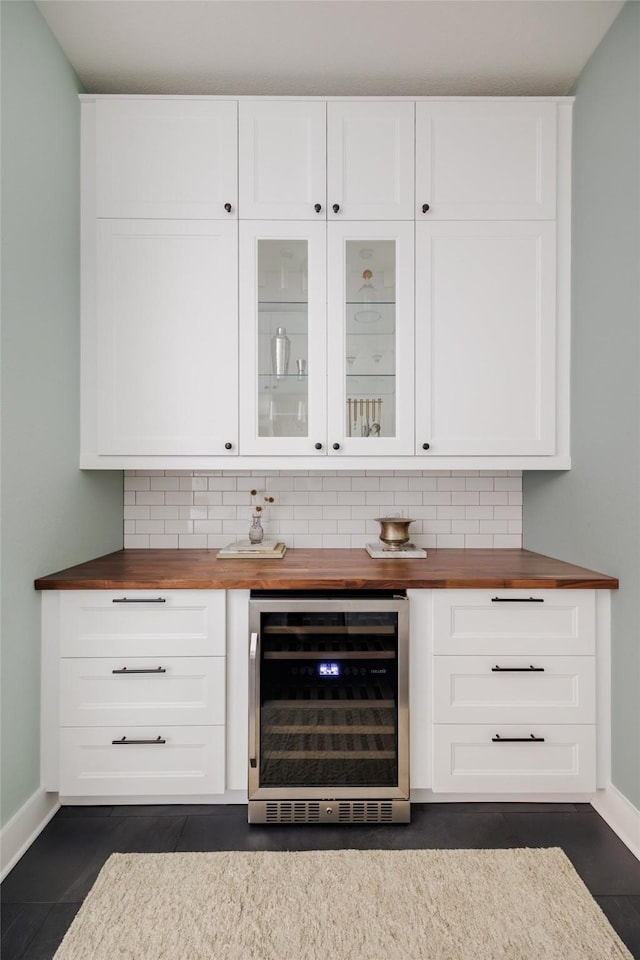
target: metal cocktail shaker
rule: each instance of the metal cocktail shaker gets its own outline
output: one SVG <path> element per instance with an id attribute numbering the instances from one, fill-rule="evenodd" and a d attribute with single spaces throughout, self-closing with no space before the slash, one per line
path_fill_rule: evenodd
<path id="1" fill-rule="evenodd" d="M 271 339 L 272 372 L 277 378 L 281 378 L 287 375 L 290 354 L 290 340 L 284 327 L 278 327 L 276 333 Z"/>

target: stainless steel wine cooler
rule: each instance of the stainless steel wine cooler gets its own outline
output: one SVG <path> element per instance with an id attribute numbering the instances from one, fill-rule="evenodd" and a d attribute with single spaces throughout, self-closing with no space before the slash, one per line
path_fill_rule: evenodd
<path id="1" fill-rule="evenodd" d="M 406 596 L 383 593 L 286 594 L 254 591 L 250 599 L 249 690 L 249 823 L 372 823 L 409 821 L 408 664 L 409 611 Z"/>

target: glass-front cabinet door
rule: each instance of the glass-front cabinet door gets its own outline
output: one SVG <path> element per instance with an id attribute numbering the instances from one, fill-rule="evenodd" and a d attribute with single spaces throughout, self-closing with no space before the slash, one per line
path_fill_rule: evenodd
<path id="1" fill-rule="evenodd" d="M 404 222 L 371 223 L 362 221 L 353 223 L 329 223 L 328 240 L 328 453 L 333 456 L 356 455 L 414 455 L 414 423 L 413 400 L 414 383 L 413 302 L 413 224 Z"/>
<path id="2" fill-rule="evenodd" d="M 324 223 L 260 221 L 244 221 L 240 228 L 240 262 L 245 266 L 240 288 L 240 447 L 242 454 L 286 455 L 326 455 L 326 228 Z"/>

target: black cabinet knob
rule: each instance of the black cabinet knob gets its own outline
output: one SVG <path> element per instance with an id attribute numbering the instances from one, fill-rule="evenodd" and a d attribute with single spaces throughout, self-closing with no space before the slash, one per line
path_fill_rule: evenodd
<path id="1" fill-rule="evenodd" d="M 336 214 L 338 213 L 340 209 L 340 205 L 336 203 L 334 203 L 332 207 L 334 213 Z"/>
<path id="2" fill-rule="evenodd" d="M 323 445 L 320 442 L 316 442 L 318 443 L 315 443 L 315 449 L 317 450 L 321 450 Z"/>
<path id="3" fill-rule="evenodd" d="M 232 204 L 230 203 L 226 203 L 224 204 L 224 208 L 228 214 L 232 212 Z"/>
<path id="4" fill-rule="evenodd" d="M 426 450 L 430 449 L 430 444 L 427 442 L 426 442 L 422 444 L 422 449 L 424 450 Z"/>
<path id="5" fill-rule="evenodd" d="M 316 203 L 314 206 L 314 208 L 316 213 L 320 213 L 322 210 L 322 206 L 320 203 Z"/>
<path id="6" fill-rule="evenodd" d="M 426 213 L 429 211 L 430 207 L 431 206 L 427 203 L 424 203 L 422 206 L 422 213 Z"/>
<path id="7" fill-rule="evenodd" d="M 224 444 L 226 450 L 231 450 L 232 448 L 232 443 L 230 442 L 226 442 L 225 445 Z"/>
<path id="8" fill-rule="evenodd" d="M 335 450 L 339 450 L 340 448 L 340 444 L 336 442 L 332 444 L 332 448 Z"/>

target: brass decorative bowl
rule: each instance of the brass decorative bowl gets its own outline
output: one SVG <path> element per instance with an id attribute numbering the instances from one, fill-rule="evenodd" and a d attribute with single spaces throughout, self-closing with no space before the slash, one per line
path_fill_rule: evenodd
<path id="1" fill-rule="evenodd" d="M 398 517 L 383 517 L 381 518 L 375 518 L 381 527 L 379 538 L 385 545 L 385 549 L 390 550 L 401 550 L 404 545 L 410 541 L 408 527 L 414 520 Z"/>

